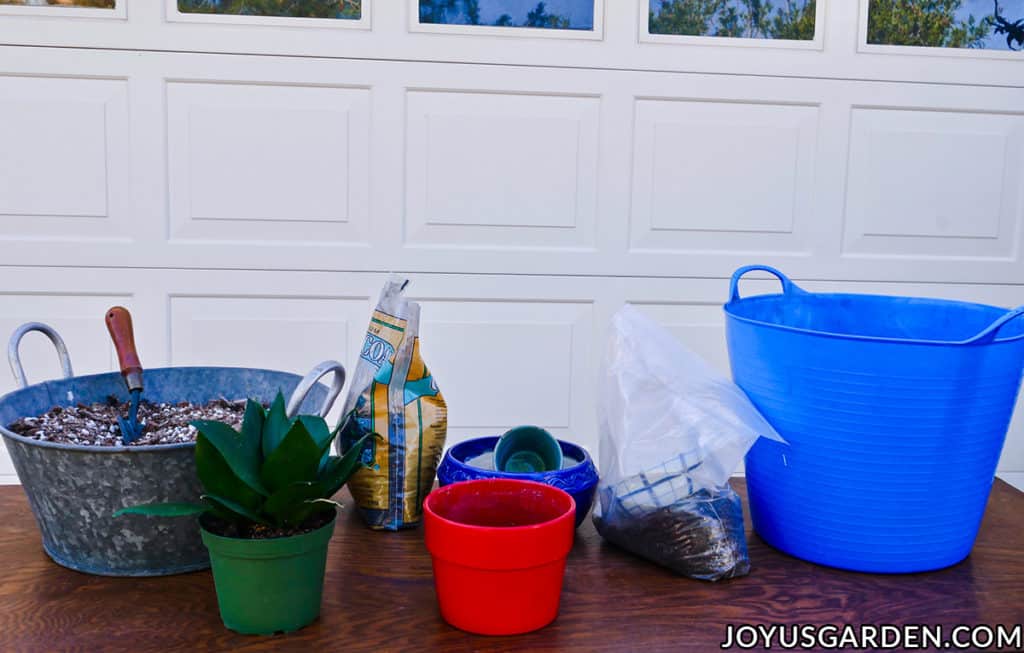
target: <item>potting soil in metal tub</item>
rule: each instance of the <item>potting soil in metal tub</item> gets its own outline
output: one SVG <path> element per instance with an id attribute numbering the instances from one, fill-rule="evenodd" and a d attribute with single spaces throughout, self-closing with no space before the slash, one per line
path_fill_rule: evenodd
<path id="1" fill-rule="evenodd" d="M 127 506 L 153 502 L 194 502 L 202 492 L 194 467 L 194 443 L 134 446 L 82 446 L 36 440 L 13 433 L 5 427 L 21 417 L 42 415 L 57 405 L 63 407 L 106 401 L 111 396 L 123 402 L 129 397 L 119 372 L 74 377 L 63 341 L 51 328 L 34 322 L 19 328 L 11 338 L 9 353 L 17 381 L 24 387 L 0 398 L 0 431 L 40 529 L 44 551 L 58 564 L 85 573 L 119 576 L 158 576 L 209 568 L 209 558 L 195 518 L 154 519 L 136 514 L 113 518 L 114 511 Z M 296 374 L 262 369 L 217 367 L 185 367 L 146 369 L 144 398 L 151 402 L 204 404 L 217 398 L 234 399 L 253 398 L 269 404 L 279 391 L 291 397 L 289 412 L 326 413 L 340 388 L 341 371 L 330 391 L 315 380 L 341 366 L 328 360 L 304 378 Z M 17 344 L 24 332 L 40 330 L 53 340 L 62 358 L 65 379 L 27 385 L 17 355 Z"/>

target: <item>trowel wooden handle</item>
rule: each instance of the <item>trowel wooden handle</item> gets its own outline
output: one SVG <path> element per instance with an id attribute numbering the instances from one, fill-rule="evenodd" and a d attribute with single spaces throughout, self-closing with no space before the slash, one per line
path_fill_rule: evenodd
<path id="1" fill-rule="evenodd" d="M 105 321 L 118 356 L 121 371 L 129 390 L 141 390 L 143 386 L 142 379 L 142 367 L 136 349 L 131 315 L 127 309 L 118 305 L 109 309 L 106 314 Z"/>

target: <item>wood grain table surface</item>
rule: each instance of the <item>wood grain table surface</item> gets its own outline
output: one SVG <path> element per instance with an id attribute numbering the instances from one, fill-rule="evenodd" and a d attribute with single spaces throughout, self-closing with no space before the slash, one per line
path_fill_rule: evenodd
<path id="1" fill-rule="evenodd" d="M 1024 494 L 997 479 L 973 554 L 955 567 L 923 574 L 886 576 L 844 572 L 806 563 L 777 552 L 748 532 L 751 575 L 717 584 L 685 579 L 602 542 L 588 519 L 580 529 L 568 563 L 560 617 L 551 626 L 529 635 L 494 638 L 469 635 L 447 626 L 440 618 L 434 594 L 431 567 L 420 529 L 397 533 L 372 532 L 361 525 L 348 496 L 330 548 L 321 619 L 299 632 L 271 637 L 237 636 L 220 623 L 210 572 L 142 579 L 89 576 L 63 568 L 48 560 L 20 486 L 0 487 L 0 648 L 1 652 L 70 651 L 330 651 L 513 650 L 716 651 L 725 637 L 726 624 L 1020 624 L 1024 618 Z M 744 482 L 734 484 L 746 503 Z"/>

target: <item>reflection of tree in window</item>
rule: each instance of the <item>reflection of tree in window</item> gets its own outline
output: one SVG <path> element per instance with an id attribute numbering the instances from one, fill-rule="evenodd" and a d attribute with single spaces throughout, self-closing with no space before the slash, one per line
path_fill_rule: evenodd
<path id="1" fill-rule="evenodd" d="M 81 7 L 110 8 L 115 8 L 115 0 L 0 0 L 0 5 L 39 6 L 58 6 Z"/>
<path id="2" fill-rule="evenodd" d="M 184 13 L 199 13 L 282 17 L 300 17 L 346 19 L 359 19 L 361 15 L 361 0 L 178 0 L 178 10 Z"/>
<path id="3" fill-rule="evenodd" d="M 994 0 L 995 8 L 993 16 L 993 21 L 994 25 L 993 30 L 994 34 L 1006 36 L 1006 43 L 1009 50 L 1020 50 L 1024 49 L 1024 18 L 1018 19 L 1012 22 L 1008 20 L 1001 14 L 998 2 L 998 0 Z M 1017 47 L 1013 46 L 1016 41 Z"/>
<path id="4" fill-rule="evenodd" d="M 527 19 L 526 26 L 530 27 L 539 28 L 568 29 L 569 25 L 569 20 L 564 17 L 548 13 L 544 2 L 539 2 L 536 7 L 527 14 Z"/>
<path id="5" fill-rule="evenodd" d="M 1021 50 L 1024 46 L 1024 0 L 870 0 L 867 42 L 873 44 L 957 48 L 983 48 L 1001 50 Z"/>
<path id="6" fill-rule="evenodd" d="M 812 40 L 815 34 L 816 0 L 649 0 L 649 34 L 659 34 L 801 40 Z"/>
<path id="7" fill-rule="evenodd" d="M 419 0 L 419 19 L 422 24 L 445 24 L 535 28 L 592 30 L 594 5 L 592 0 Z"/>

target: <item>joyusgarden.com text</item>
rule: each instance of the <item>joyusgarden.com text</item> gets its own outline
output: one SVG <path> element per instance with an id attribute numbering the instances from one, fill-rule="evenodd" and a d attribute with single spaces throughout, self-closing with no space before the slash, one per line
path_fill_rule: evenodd
<path id="1" fill-rule="evenodd" d="M 934 626 L 916 624 L 894 625 L 852 625 L 776 624 L 768 625 L 728 624 L 720 648 L 728 650 L 771 649 L 790 650 L 820 649 L 825 650 L 916 650 L 935 649 L 958 650 L 1021 650 L 1024 646 L 1024 629 L 1021 624 Z"/>

